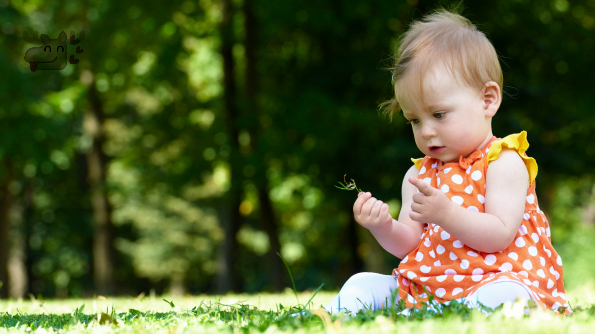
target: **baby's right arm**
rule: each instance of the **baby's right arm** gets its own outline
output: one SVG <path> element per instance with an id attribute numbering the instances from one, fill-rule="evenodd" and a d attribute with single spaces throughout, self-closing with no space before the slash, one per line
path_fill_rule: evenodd
<path id="1" fill-rule="evenodd" d="M 409 216 L 413 194 L 417 191 L 416 187 L 407 181 L 409 177 L 417 177 L 419 172 L 415 166 L 412 166 L 406 174 L 403 181 L 402 188 L 402 203 L 401 210 L 398 221 L 392 218 L 388 212 L 388 205 L 371 197 L 371 193 L 360 193 L 353 207 L 355 219 L 361 225 L 369 230 L 384 249 L 397 257 L 402 259 L 418 245 L 423 229 L 423 224 L 412 220 Z"/>

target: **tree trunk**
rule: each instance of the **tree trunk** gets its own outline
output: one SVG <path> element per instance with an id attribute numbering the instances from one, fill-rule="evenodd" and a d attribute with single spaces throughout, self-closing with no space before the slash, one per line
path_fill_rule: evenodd
<path id="1" fill-rule="evenodd" d="M 266 165 L 263 161 L 264 152 L 260 152 L 254 149 L 254 144 L 257 142 L 260 131 L 257 127 L 251 134 L 252 154 L 256 155 L 256 159 L 252 159 L 261 163 L 261 165 L 256 167 L 257 172 L 255 181 L 257 185 L 260 210 L 260 214 L 263 230 L 267 233 L 270 244 L 270 248 L 267 254 L 267 262 L 272 288 L 276 291 L 280 291 L 285 287 L 283 277 L 285 271 L 284 265 L 281 259 L 277 254 L 281 252 L 278 231 L 278 225 L 268 191 L 268 180 L 265 173 Z M 255 50 L 256 50 L 256 20 L 253 11 L 252 0 L 244 0 L 243 8 L 244 20 L 245 42 L 245 58 L 246 62 L 245 73 L 245 86 L 247 111 L 252 116 L 251 119 L 256 120 L 257 125 L 260 118 L 260 112 L 257 101 L 258 85 L 256 65 L 257 61 Z"/>
<path id="2" fill-rule="evenodd" d="M 11 207 L 9 214 L 10 227 L 9 234 L 10 242 L 9 240 L 8 275 L 9 297 L 13 299 L 23 298 L 28 288 L 28 278 L 26 266 L 27 242 L 25 227 L 24 212 L 23 207 L 21 202 L 13 201 Z"/>
<path id="3" fill-rule="evenodd" d="M 9 189 L 11 166 L 10 162 L 5 161 L 4 163 L 5 175 L 0 175 L 0 281 L 2 285 L 0 288 L 0 298 L 7 298 L 9 289 L 8 278 L 8 268 L 9 246 L 10 239 L 8 234 L 10 229 L 9 213 L 11 205 L 11 198 Z"/>
<path id="4" fill-rule="evenodd" d="M 84 117 L 84 130 L 93 138 L 93 143 L 86 155 L 87 165 L 87 182 L 89 186 L 95 227 L 93 245 L 93 270 L 95 290 L 100 295 L 111 295 L 115 293 L 114 276 L 113 224 L 111 218 L 111 207 L 107 197 L 105 186 L 107 160 L 102 150 L 104 137 L 102 127 L 103 107 L 93 81 L 89 86 L 88 96 L 89 100 L 89 108 Z"/>
<path id="5" fill-rule="evenodd" d="M 240 155 L 238 138 L 239 132 L 237 121 L 239 116 L 236 104 L 235 68 L 232 50 L 233 46 L 233 29 L 232 25 L 233 11 L 233 5 L 231 0 L 222 0 L 222 9 L 223 19 L 220 27 L 221 41 L 221 54 L 223 59 L 224 81 L 224 106 L 231 146 L 229 165 L 231 179 L 227 199 L 229 215 L 222 214 L 222 223 L 225 233 L 224 243 L 218 258 L 218 269 L 216 287 L 218 293 L 225 293 L 229 291 L 239 291 L 241 287 L 241 278 L 235 269 L 238 250 L 238 244 L 236 236 L 241 224 L 239 208 L 243 191 L 242 186 L 242 160 Z"/>

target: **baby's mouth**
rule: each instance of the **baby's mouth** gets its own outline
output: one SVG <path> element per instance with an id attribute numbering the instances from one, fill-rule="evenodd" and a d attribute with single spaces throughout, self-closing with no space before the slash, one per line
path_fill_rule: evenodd
<path id="1" fill-rule="evenodd" d="M 441 153 L 445 148 L 444 146 L 430 146 L 429 148 L 432 153 L 437 154 Z"/>

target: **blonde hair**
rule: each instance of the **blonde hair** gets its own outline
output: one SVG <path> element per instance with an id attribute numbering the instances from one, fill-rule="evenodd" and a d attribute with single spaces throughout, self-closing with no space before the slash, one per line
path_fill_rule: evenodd
<path id="1" fill-rule="evenodd" d="M 495 81 L 501 89 L 503 82 L 503 76 L 497 54 L 493 46 L 484 34 L 480 31 L 467 19 L 458 14 L 441 9 L 417 21 L 413 22 L 406 33 L 399 40 L 395 57 L 395 64 L 392 69 L 395 97 L 380 104 L 380 109 L 391 118 L 401 109 L 399 102 L 408 97 L 423 104 L 423 96 L 422 81 L 427 72 L 439 65 L 443 66 L 461 83 L 480 89 L 489 81 Z"/>

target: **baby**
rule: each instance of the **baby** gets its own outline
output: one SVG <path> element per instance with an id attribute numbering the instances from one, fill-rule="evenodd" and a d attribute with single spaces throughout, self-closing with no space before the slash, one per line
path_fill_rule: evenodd
<path id="1" fill-rule="evenodd" d="M 395 97 L 382 105 L 391 117 L 400 110 L 412 127 L 417 147 L 426 157 L 412 160 L 415 164 L 407 171 L 402 184 L 402 207 L 397 221 L 390 216 L 388 205 L 366 193 L 359 193 L 353 208 L 356 221 L 371 232 L 383 248 L 403 261 L 391 275 L 368 273 L 356 274 L 347 281 L 339 293 L 324 309 L 330 312 L 350 311 L 354 313 L 363 308 L 382 309 L 391 298 L 391 291 L 398 290 L 398 300 L 403 300 L 408 308 L 419 307 L 428 300 L 428 292 L 440 303 L 455 299 L 473 306 L 479 303 L 494 308 L 507 301 L 532 300 L 542 307 L 565 313 L 570 312 L 564 291 L 561 258 L 551 244 L 549 223 L 538 205 L 535 192 L 536 162 L 525 154 L 528 144 L 525 131 L 499 139 L 492 135 L 491 122 L 501 104 L 503 76 L 495 49 L 483 33 L 462 16 L 442 10 L 413 23 L 402 38 L 397 51 L 393 77 Z"/>

